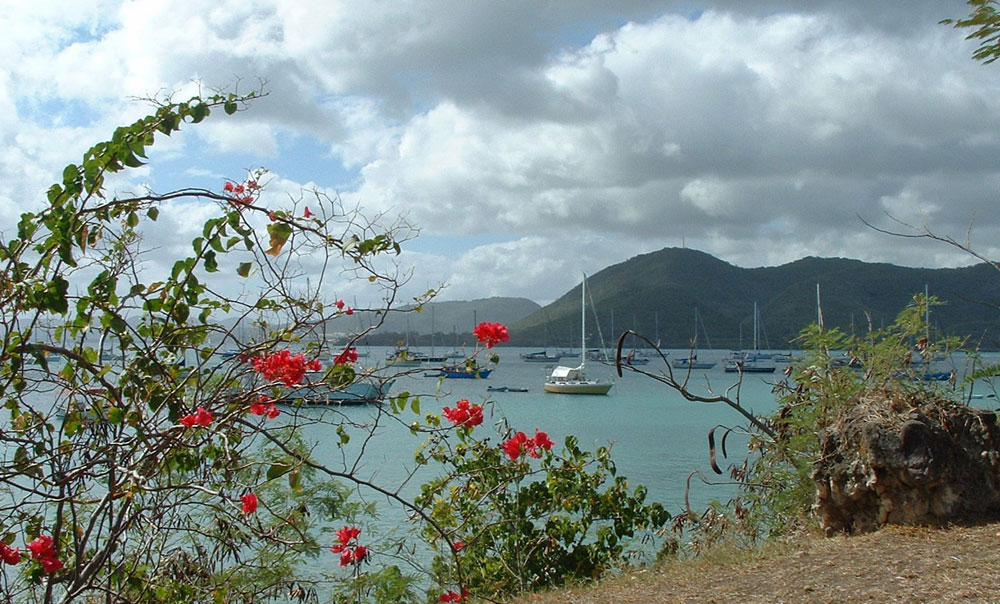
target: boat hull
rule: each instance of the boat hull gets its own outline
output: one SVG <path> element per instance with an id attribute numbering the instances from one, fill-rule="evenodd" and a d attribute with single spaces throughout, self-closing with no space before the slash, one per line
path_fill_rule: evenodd
<path id="1" fill-rule="evenodd" d="M 544 390 L 549 393 L 568 394 L 605 395 L 610 391 L 614 384 L 610 382 L 600 382 L 586 381 L 584 382 L 546 382 L 544 385 Z"/>
<path id="2" fill-rule="evenodd" d="M 320 384 L 305 386 L 290 391 L 280 402 L 308 405 L 353 405 L 378 404 L 382 402 L 391 387 L 391 382 L 383 384 L 363 382 L 351 384 L 341 389 L 332 389 Z"/>
<path id="3" fill-rule="evenodd" d="M 727 364 L 724 369 L 725 372 L 730 373 L 773 373 L 776 371 L 776 367 L 772 366 L 766 366 L 743 364 L 744 365 L 731 364 Z"/>
<path id="4" fill-rule="evenodd" d="M 692 362 L 686 362 L 686 360 L 680 359 L 681 360 L 676 360 L 672 363 L 672 367 L 676 369 L 711 369 L 715 367 L 717 363 L 713 362 L 700 362 L 696 361 Z"/>
<path id="5" fill-rule="evenodd" d="M 476 370 L 468 371 L 464 369 L 448 370 L 441 370 L 435 373 L 426 373 L 424 377 L 440 377 L 452 379 L 484 379 L 488 378 L 493 369 L 481 368 Z"/>

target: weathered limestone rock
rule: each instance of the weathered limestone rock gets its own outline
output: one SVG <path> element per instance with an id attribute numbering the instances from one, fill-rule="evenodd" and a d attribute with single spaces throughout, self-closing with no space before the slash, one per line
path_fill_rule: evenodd
<path id="1" fill-rule="evenodd" d="M 820 435 L 821 456 L 812 474 L 817 488 L 814 508 L 826 533 L 873 530 L 885 524 L 935 524 L 954 521 L 973 521 L 1000 516 L 1000 430 L 995 412 L 973 408 L 943 400 L 929 401 L 904 400 L 896 393 L 881 397 L 868 395 L 849 406 L 833 424 Z"/>

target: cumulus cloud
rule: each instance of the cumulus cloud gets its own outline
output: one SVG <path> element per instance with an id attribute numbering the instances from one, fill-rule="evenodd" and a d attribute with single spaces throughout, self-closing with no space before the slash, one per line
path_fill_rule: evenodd
<path id="1" fill-rule="evenodd" d="M 105 1 L 9 6 L 13 29 L 0 45 L 12 60 L 0 68 L 0 215 L 7 222 L 35 202 L 62 167 L 117 126 L 149 110 L 133 98 L 172 90 L 177 98 L 200 91 L 250 89 L 265 81 L 268 95 L 246 112 L 192 128 L 157 149 L 156 161 L 124 187 L 149 182 L 161 191 L 188 178 L 215 179 L 251 165 L 309 166 L 317 174 L 304 178 L 275 174 L 286 200 L 307 182 L 377 214 L 404 215 L 441 249 L 417 246 L 400 261 L 420 284 L 447 282 L 449 299 L 504 294 L 551 301 L 577 282 L 580 270 L 595 271 L 633 255 L 683 243 L 745 266 L 781 263 L 809 254 L 932 266 L 969 262 L 960 252 L 887 237 L 864 223 L 890 228 L 912 220 L 961 239 L 971 223 L 981 242 L 1000 235 L 999 173 L 993 164 L 1000 147 L 1000 70 L 971 61 L 972 42 L 937 21 L 968 12 L 962 0 L 892 3 L 768 0 L 647 3 L 428 2 L 410 7 L 360 3 L 283 0 L 214 3 L 209 9 L 192 0 Z M 201 210 L 166 217 L 182 234 Z M 171 174 L 185 155 L 199 160 Z"/>

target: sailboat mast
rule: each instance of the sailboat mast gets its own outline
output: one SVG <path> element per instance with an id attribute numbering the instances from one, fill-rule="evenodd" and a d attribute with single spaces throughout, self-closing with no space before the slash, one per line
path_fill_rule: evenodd
<path id="1" fill-rule="evenodd" d="M 585 291 L 586 285 L 586 274 L 583 272 L 583 280 L 581 286 L 581 358 L 580 369 L 582 370 L 585 364 L 586 352 L 585 328 L 586 306 L 586 295 Z"/>
<path id="2" fill-rule="evenodd" d="M 822 332 L 824 327 L 824 323 L 821 304 L 820 291 L 820 284 L 818 281 L 816 285 L 817 320 L 817 324 Z"/>
<path id="3" fill-rule="evenodd" d="M 928 284 L 925 283 L 925 296 L 924 300 L 925 304 L 925 338 L 929 346 L 930 340 L 930 333 L 929 310 L 929 291 Z"/>
<path id="4" fill-rule="evenodd" d="M 754 351 L 758 351 L 758 317 L 757 304 L 758 303 L 754 302 L 754 320 L 753 341 L 753 345 Z"/>

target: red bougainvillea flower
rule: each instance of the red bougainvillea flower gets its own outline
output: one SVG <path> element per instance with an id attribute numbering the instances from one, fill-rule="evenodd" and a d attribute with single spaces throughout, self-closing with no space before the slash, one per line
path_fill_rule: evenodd
<path id="1" fill-rule="evenodd" d="M 455 550 L 459 551 L 464 548 L 465 544 L 461 541 L 455 541 L 452 545 Z"/>
<path id="2" fill-rule="evenodd" d="M 337 542 L 330 548 L 332 553 L 341 555 L 339 565 L 344 566 L 353 563 L 359 563 L 365 560 L 368 554 L 367 547 L 357 544 L 355 541 L 360 534 L 360 528 L 344 526 L 336 531 Z"/>
<path id="3" fill-rule="evenodd" d="M 526 453 L 532 457 L 539 458 L 542 456 L 542 450 L 550 450 L 554 444 L 549 438 L 547 433 L 537 430 L 534 438 L 528 438 L 524 432 L 517 432 L 514 437 L 500 444 L 500 448 L 513 460 L 518 459 L 522 454 Z"/>
<path id="4" fill-rule="evenodd" d="M 484 343 L 488 349 L 499 343 L 509 341 L 509 336 L 507 327 L 499 323 L 482 322 L 474 328 L 474 334 L 478 341 Z"/>
<path id="5" fill-rule="evenodd" d="M 318 371 L 323 368 L 318 359 L 307 361 L 302 353 L 292 355 L 289 350 L 282 350 L 270 355 L 253 359 L 252 364 L 253 368 L 267 380 L 281 380 L 288 388 L 301 383 L 306 371 Z"/>
<path id="6" fill-rule="evenodd" d="M 184 426 L 189 428 L 196 426 L 206 427 L 210 426 L 214 418 L 212 413 L 202 407 L 199 407 L 196 412 L 179 418 L 179 422 Z"/>
<path id="7" fill-rule="evenodd" d="M 473 405 L 466 399 L 460 399 L 456 404 L 456 408 L 444 407 L 442 415 L 454 424 L 460 426 L 472 427 L 482 424 L 483 420 L 483 407 L 479 405 Z"/>
<path id="8" fill-rule="evenodd" d="M 335 304 L 338 309 L 343 312 L 347 315 L 353 315 L 354 311 L 352 307 L 347 306 L 343 300 L 337 300 Z"/>
<path id="9" fill-rule="evenodd" d="M 513 460 L 519 458 L 523 451 L 524 445 L 527 443 L 528 439 L 525 433 L 521 432 L 517 432 L 514 437 L 500 444 L 500 448 Z"/>
<path id="10" fill-rule="evenodd" d="M 265 416 L 270 419 L 274 419 L 280 415 L 280 412 L 275 405 L 272 398 L 266 395 L 261 395 L 257 402 L 251 404 L 249 409 L 252 414 L 260 416 Z"/>
<path id="11" fill-rule="evenodd" d="M 335 532 L 336 536 L 341 545 L 346 546 L 360 535 L 360 528 L 345 526 Z"/>
<path id="12" fill-rule="evenodd" d="M 21 556 L 19 548 L 12 548 L 4 542 L 0 542 L 0 561 L 9 565 L 15 565 L 21 562 Z"/>
<path id="13" fill-rule="evenodd" d="M 550 450 L 554 444 L 551 440 L 546 433 L 536 429 L 536 434 L 533 439 L 535 446 L 545 450 Z"/>
<path id="14" fill-rule="evenodd" d="M 57 572 L 63 568 L 63 562 L 57 558 L 53 557 L 49 558 L 43 558 L 39 560 L 39 562 L 44 572 L 49 574 Z"/>
<path id="15" fill-rule="evenodd" d="M 55 548 L 53 539 L 49 536 L 41 535 L 28 544 L 27 548 L 32 558 L 38 561 L 45 573 L 55 573 L 63 567 L 63 562 L 58 559 L 58 554 Z"/>
<path id="16" fill-rule="evenodd" d="M 258 506 L 258 499 L 254 493 L 249 493 L 241 497 L 243 514 L 248 515 L 255 513 Z"/>
<path id="17" fill-rule="evenodd" d="M 368 551 L 366 547 L 361 545 L 357 545 L 354 549 L 353 554 L 353 562 L 360 562 L 364 560 L 367 556 Z"/>
<path id="18" fill-rule="evenodd" d="M 308 219 L 309 218 L 310 218 L 315 215 L 310 211 L 308 207 L 306 207 L 304 213 L 304 218 Z"/>
<path id="19" fill-rule="evenodd" d="M 272 210 L 271 209 L 268 213 L 268 217 L 271 222 L 273 222 L 277 221 L 278 217 L 276 213 Z"/>
<path id="20" fill-rule="evenodd" d="M 335 365 L 353 364 L 358 360 L 359 356 L 358 352 L 356 348 L 348 348 L 343 351 L 334 357 L 333 361 Z"/>
<path id="21" fill-rule="evenodd" d="M 440 603 L 455 602 L 461 602 L 468 598 L 470 592 L 466 588 L 462 588 L 460 594 L 450 590 L 440 595 L 438 600 Z"/>

